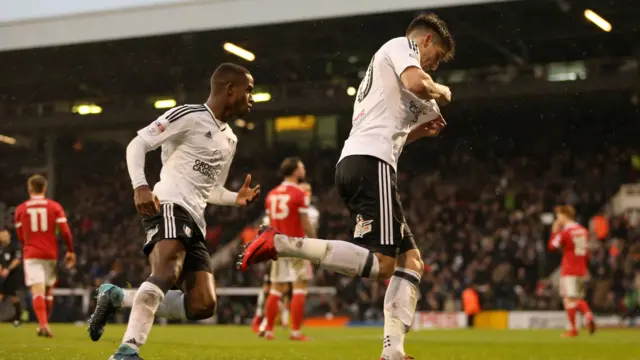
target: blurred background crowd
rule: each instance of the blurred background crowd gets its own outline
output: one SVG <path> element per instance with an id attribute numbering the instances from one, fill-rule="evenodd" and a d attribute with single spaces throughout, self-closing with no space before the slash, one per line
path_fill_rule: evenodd
<path id="1" fill-rule="evenodd" d="M 454 6 L 436 10 L 447 23 L 458 41 L 457 60 L 432 74 L 437 80 L 451 86 L 455 100 L 442 111 L 449 124 L 440 137 L 406 146 L 399 165 L 398 182 L 406 217 L 423 256 L 426 270 L 420 286 L 420 311 L 459 311 L 463 290 L 471 288 L 478 292 L 482 309 L 561 309 L 555 280 L 561 255 L 547 252 L 553 207 L 569 203 L 577 209 L 577 221 L 591 230 L 590 273 L 587 294 L 595 312 L 635 315 L 640 305 L 640 192 L 623 193 L 621 186 L 640 181 L 638 64 L 636 5 L 598 7 L 596 1 L 565 0 Z M 125 146 L 136 132 L 172 105 L 204 101 L 209 73 L 220 62 L 231 61 L 247 66 L 254 74 L 260 99 L 250 116 L 230 124 L 238 136 L 240 146 L 226 187 L 237 190 L 247 172 L 267 190 L 279 183 L 276 169 L 285 156 L 298 155 L 304 160 L 314 192 L 314 204 L 321 212 L 319 237 L 331 239 L 350 239 L 349 217 L 333 186 L 333 170 L 350 127 L 353 95 L 375 49 L 392 37 L 400 36 L 416 10 L 284 24 L 216 30 L 73 45 L 0 52 L 0 135 L 0 162 L 0 226 L 12 227 L 12 209 L 27 198 L 25 179 L 36 171 L 49 177 L 53 197 L 66 208 L 79 260 L 75 270 L 60 269 L 58 288 L 93 289 L 103 282 L 136 287 L 147 277 L 148 267 L 141 250 L 145 238 L 134 206 L 125 161 Z M 261 287 L 266 267 L 257 267 L 246 274 L 236 271 L 233 265 L 238 246 L 252 234 L 264 211 L 261 201 L 247 208 L 207 207 L 207 245 L 216 258 L 217 287 Z M 336 287 L 337 295 L 310 296 L 309 315 L 346 315 L 361 321 L 380 319 L 386 283 L 348 278 L 317 268 L 313 285 Z M 254 314 L 255 296 L 220 296 L 217 321 L 225 323 L 246 322 Z M 74 296 L 58 296 L 53 320 L 77 320 L 83 318 Z M 604 32 L 581 16 L 585 6 L 595 5 L 615 26 Z M 222 49 L 225 41 L 234 41 L 257 54 L 251 62 Z M 160 166 L 158 151 L 148 155 L 147 176 L 151 183 L 157 182 Z M 545 24 L 527 16 L 531 13 L 546 14 Z M 495 19 L 496 29 L 485 30 L 484 20 Z M 614 204 L 615 197 L 629 199 L 622 208 Z M 68 59 L 83 59 L 82 67 Z"/>
<path id="2" fill-rule="evenodd" d="M 561 303 L 551 279 L 561 257 L 547 251 L 550 223 L 546 218 L 556 204 L 571 204 L 577 209 L 579 222 L 592 230 L 590 277 L 588 297 L 596 311 L 622 313 L 633 306 L 640 283 L 640 230 L 626 216 L 608 216 L 607 203 L 623 184 L 632 182 L 640 176 L 640 168 L 633 166 L 638 150 L 634 143 L 637 135 L 622 131 L 602 144 L 581 145 L 584 136 L 603 128 L 600 124 L 585 126 L 577 119 L 566 119 L 566 141 L 549 141 L 550 133 L 543 131 L 523 138 L 516 130 L 522 125 L 504 121 L 494 121 L 482 126 L 454 119 L 449 134 L 407 147 L 399 169 L 399 185 L 406 216 L 424 258 L 426 271 L 420 289 L 419 310 L 456 311 L 461 309 L 461 294 L 470 286 L 479 293 L 482 309 L 560 309 Z M 72 271 L 62 269 L 58 287 L 92 289 L 105 281 L 122 286 L 138 286 L 149 273 L 141 251 L 144 235 L 132 202 L 132 193 L 124 159 L 124 146 L 111 142 L 84 142 L 68 139 L 56 144 L 56 197 L 65 207 L 75 239 L 79 265 Z M 237 189 L 248 172 L 267 189 L 278 184 L 277 165 L 286 155 L 299 154 L 304 159 L 314 191 L 314 203 L 321 212 L 320 238 L 349 239 L 351 231 L 348 214 L 332 185 L 333 170 L 340 149 L 298 149 L 290 145 L 237 158 L 227 187 Z M 207 241 L 211 253 L 230 247 L 215 274 L 218 287 L 260 287 L 266 267 L 258 267 L 247 274 L 238 272 L 232 266 L 238 242 L 245 228 L 252 228 L 263 215 L 262 204 L 257 204 L 247 209 L 211 206 L 207 210 Z M 380 319 L 385 283 L 362 279 L 352 279 L 317 268 L 314 285 L 336 287 L 338 295 L 312 297 L 310 313 L 348 315 L 363 321 Z M 252 314 L 255 297 L 220 297 L 219 320 L 229 322 L 246 321 Z M 25 173 L 2 177 L 3 198 L 9 203 L 17 203 L 26 197 Z M 2 153 L 16 162 L 4 164 L 3 173 L 9 174 L 12 167 L 25 162 L 25 153 L 4 148 Z M 150 153 L 147 173 L 152 183 L 159 174 L 159 153 Z M 513 134 L 487 146 L 485 139 L 491 139 L 498 130 Z M 74 304 L 71 297 L 59 297 L 59 305 Z M 602 217 L 607 225 L 604 231 L 595 225 Z M 466 131 L 475 132 L 475 138 L 461 137 Z M 623 118 L 616 126 L 625 126 Z M 461 131 L 458 126 L 471 128 Z"/>

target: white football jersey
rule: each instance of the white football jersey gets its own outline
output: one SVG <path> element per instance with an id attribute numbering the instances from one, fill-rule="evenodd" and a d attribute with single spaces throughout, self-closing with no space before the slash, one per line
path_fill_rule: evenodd
<path id="1" fill-rule="evenodd" d="M 426 101 L 419 98 L 405 88 L 400 78 L 405 69 L 412 67 L 420 68 L 419 57 L 419 50 L 415 42 L 405 37 L 399 37 L 391 40 L 384 44 L 374 55 L 357 92 L 352 121 L 352 129 L 348 138 L 345 142 L 339 161 L 350 155 L 369 155 L 380 159 L 388 163 L 397 171 L 398 160 L 410 130 L 441 117 L 439 108 L 434 100 Z"/>
<path id="2" fill-rule="evenodd" d="M 228 124 L 216 119 L 210 109 L 205 105 L 184 105 L 169 110 L 148 126 L 138 131 L 138 135 L 153 149 L 162 146 L 161 160 L 163 164 L 160 175 L 160 181 L 156 183 L 153 192 L 162 203 L 175 203 L 185 208 L 193 218 L 204 235 L 206 235 L 206 225 L 204 217 L 204 211 L 212 189 L 216 183 L 224 187 L 236 149 L 237 138 Z"/>

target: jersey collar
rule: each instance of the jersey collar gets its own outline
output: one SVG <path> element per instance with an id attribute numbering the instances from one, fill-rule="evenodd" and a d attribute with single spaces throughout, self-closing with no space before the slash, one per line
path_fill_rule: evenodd
<path id="1" fill-rule="evenodd" d="M 216 118 L 212 111 L 208 106 L 206 103 L 204 104 L 203 104 L 211 116 L 214 122 L 220 130 L 221 131 L 227 130 L 226 129 L 226 124 L 216 119 Z"/>

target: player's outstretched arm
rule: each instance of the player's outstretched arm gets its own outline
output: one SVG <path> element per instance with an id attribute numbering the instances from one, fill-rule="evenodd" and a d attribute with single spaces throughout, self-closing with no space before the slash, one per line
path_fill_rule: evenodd
<path id="1" fill-rule="evenodd" d="M 245 206 L 252 202 L 260 196 L 260 185 L 256 185 L 255 187 L 251 187 L 251 175 L 247 175 L 244 183 L 238 192 L 229 191 L 219 182 L 214 186 L 207 202 L 214 205 L 231 206 Z"/>

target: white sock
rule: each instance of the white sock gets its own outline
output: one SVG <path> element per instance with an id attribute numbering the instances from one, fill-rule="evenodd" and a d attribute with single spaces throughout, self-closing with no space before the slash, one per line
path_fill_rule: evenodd
<path id="1" fill-rule="evenodd" d="M 131 308 L 133 305 L 133 303 L 137 290 L 127 289 L 123 289 L 124 295 L 123 299 L 121 303 L 121 307 L 126 308 Z"/>
<path id="2" fill-rule="evenodd" d="M 404 338 L 405 334 L 410 328 L 413 322 L 417 301 L 417 287 L 420 281 L 420 275 L 416 272 L 409 269 L 400 268 L 396 268 L 395 272 L 391 279 L 384 298 L 384 334 L 382 358 L 386 360 L 404 360 Z"/>
<path id="3" fill-rule="evenodd" d="M 125 333 L 122 344 L 137 350 L 145 343 L 151 330 L 154 320 L 156 311 L 164 297 L 164 293 L 159 287 L 152 283 L 148 282 L 144 282 L 139 288 L 135 296 L 126 332 Z"/>
<path id="4" fill-rule="evenodd" d="M 256 316 L 258 317 L 262 317 L 264 313 L 265 291 L 260 291 L 260 294 L 259 292 L 257 302 L 256 309 Z"/>
<path id="5" fill-rule="evenodd" d="M 164 299 L 157 309 L 156 315 L 170 320 L 187 320 L 187 319 L 184 301 L 184 293 L 179 290 L 171 290 L 165 295 Z"/>
<path id="6" fill-rule="evenodd" d="M 163 300 L 158 307 L 156 313 L 157 316 L 171 320 L 187 320 L 184 304 L 184 294 L 178 290 L 170 290 L 165 296 Z M 136 290 L 124 289 L 124 296 L 120 307 L 129 308 L 133 306 L 134 299 L 137 292 Z"/>
<path id="7" fill-rule="evenodd" d="M 259 327 L 259 331 L 262 332 L 266 331 L 267 324 L 267 320 L 266 316 L 265 316 L 262 321 Z"/>
<path id="8" fill-rule="evenodd" d="M 290 237 L 280 234 L 275 236 L 274 241 L 276 250 L 279 256 L 286 257 L 292 257 L 306 259 L 320 265 L 329 270 L 344 274 L 350 276 L 359 276 L 376 279 L 379 272 L 379 263 L 377 257 L 367 249 L 345 241 Z"/>

